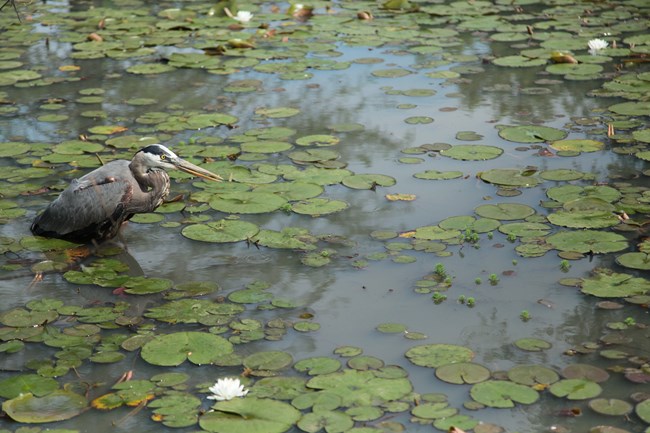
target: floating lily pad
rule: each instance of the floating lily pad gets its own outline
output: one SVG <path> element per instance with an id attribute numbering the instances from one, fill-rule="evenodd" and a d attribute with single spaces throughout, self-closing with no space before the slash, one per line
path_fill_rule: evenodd
<path id="1" fill-rule="evenodd" d="M 294 116 L 301 112 L 299 109 L 290 107 L 277 107 L 273 108 L 260 108 L 255 110 L 255 114 L 271 118 L 285 118 Z"/>
<path id="2" fill-rule="evenodd" d="M 243 214 L 251 214 L 272 212 L 280 208 L 287 203 L 285 199 L 277 195 L 270 193 L 253 192 L 241 191 L 243 192 L 232 193 L 216 194 L 209 202 L 210 207 L 221 212 Z"/>
<path id="3" fill-rule="evenodd" d="M 644 278 L 638 278 L 628 274 L 609 272 L 605 270 L 596 271 L 594 277 L 583 280 L 581 290 L 584 293 L 603 298 L 624 297 L 628 297 L 636 295 L 643 295 L 650 292 L 650 281 Z"/>
<path id="4" fill-rule="evenodd" d="M 310 375 L 329 374 L 338 371 L 341 367 L 340 361 L 331 358 L 323 357 L 315 357 L 302 360 L 294 364 L 294 369 L 300 372 L 305 372 Z"/>
<path id="5" fill-rule="evenodd" d="M 533 352 L 537 352 L 549 349 L 552 345 L 548 342 L 544 340 L 535 338 L 522 338 L 514 342 L 515 346 L 523 350 Z"/>
<path id="6" fill-rule="evenodd" d="M 411 412 L 413 416 L 420 418 L 427 419 L 436 419 L 445 418 L 453 416 L 458 413 L 458 409 L 449 406 L 447 402 L 435 402 L 433 403 L 426 403 L 420 404 L 413 408 Z"/>
<path id="7" fill-rule="evenodd" d="M 552 142 L 550 145 L 553 149 L 560 151 L 592 152 L 595 152 L 604 149 L 604 143 L 599 141 L 588 139 L 566 139 Z"/>
<path id="8" fill-rule="evenodd" d="M 540 173 L 540 177 L 545 180 L 556 181 L 569 181 L 582 179 L 586 174 L 576 170 L 566 169 L 555 169 L 553 170 L 545 170 Z"/>
<path id="9" fill-rule="evenodd" d="M 550 368 L 537 365 L 519 365 L 521 366 L 516 366 L 510 369 L 507 374 L 509 379 L 516 383 L 531 386 L 538 384 L 548 385 L 558 381 L 560 378 L 559 374 Z"/>
<path id="10" fill-rule="evenodd" d="M 515 403 L 526 404 L 531 404 L 539 399 L 539 395 L 537 391 L 527 386 L 508 381 L 494 380 L 489 380 L 484 382 L 478 383 L 472 386 L 470 393 L 471 397 L 476 401 L 489 407 L 504 408 L 510 408 L 515 406 Z"/>
<path id="11" fill-rule="evenodd" d="M 3 402 L 2 409 L 7 415 L 15 421 L 25 423 L 45 423 L 66 420 L 76 416 L 83 412 L 86 408 L 88 403 L 85 397 L 70 391 L 64 390 L 56 390 L 42 397 L 36 397 L 30 393 L 22 394 L 15 398 Z"/>
<path id="12" fill-rule="evenodd" d="M 549 188 L 546 193 L 549 198 L 563 203 L 583 198 L 597 198 L 609 202 L 613 202 L 617 200 L 621 197 L 621 192 L 614 188 L 602 185 L 600 186 L 587 186 L 583 187 L 576 185 L 564 185 L 562 186 Z"/>
<path id="13" fill-rule="evenodd" d="M 650 254 L 642 252 L 631 252 L 620 255 L 616 257 L 616 262 L 620 265 L 629 268 L 633 269 L 646 270 L 650 270 Z"/>
<path id="14" fill-rule="evenodd" d="M 459 171 L 446 171 L 430 170 L 426 170 L 428 171 L 421 172 L 414 174 L 414 178 L 415 177 L 419 179 L 432 180 L 444 180 L 455 179 L 459 178 L 463 176 L 463 172 Z"/>
<path id="15" fill-rule="evenodd" d="M 413 364 L 426 367 L 436 368 L 442 365 L 463 362 L 470 362 L 474 356 L 474 352 L 465 347 L 455 345 L 443 344 L 430 344 L 428 345 L 416 346 L 408 350 L 405 355 Z"/>
<path id="16" fill-rule="evenodd" d="M 565 131 L 550 127 L 535 125 L 527 125 L 523 126 L 511 126 L 505 127 L 499 130 L 499 136 L 509 141 L 524 143 L 535 143 L 560 140 L 565 138 L 567 134 Z"/>
<path id="17" fill-rule="evenodd" d="M 377 186 L 388 187 L 395 185 L 396 181 L 393 177 L 379 174 L 357 174 L 346 177 L 342 180 L 343 185 L 355 189 L 372 189 Z"/>
<path id="18" fill-rule="evenodd" d="M 622 235 L 615 233 L 592 230 L 584 230 L 582 231 L 562 231 L 552 235 L 547 238 L 547 242 L 555 248 L 561 251 L 572 251 L 582 253 L 587 253 L 600 254 L 620 251 L 627 248 L 627 239 Z"/>
<path id="19" fill-rule="evenodd" d="M 635 412 L 644 422 L 650 424 L 650 399 L 647 399 L 636 405 Z"/>
<path id="20" fill-rule="evenodd" d="M 200 332 L 180 332 L 170 334 L 160 335 L 145 344 L 142 349 L 141 354 L 142 358 L 150 364 L 164 366 L 176 366 L 181 364 L 186 360 L 198 365 L 211 363 L 220 357 L 232 353 L 233 349 L 233 345 L 222 337 L 212 334 Z"/>
<path id="21" fill-rule="evenodd" d="M 348 431 L 354 426 L 354 422 L 350 416 L 345 413 L 334 411 L 319 410 L 319 411 L 308 413 L 305 415 L 298 421 L 297 426 L 303 431 L 310 433 L 315 433 L 323 429 L 328 433 L 340 433 Z"/>
<path id="22" fill-rule="evenodd" d="M 551 385 L 549 391 L 554 395 L 558 397 L 564 397 L 570 400 L 581 400 L 593 398 L 597 396 L 602 392 L 602 388 L 595 382 L 585 379 L 563 379 Z"/>
<path id="23" fill-rule="evenodd" d="M 148 64 L 141 64 L 132 66 L 127 68 L 127 72 L 134 74 L 159 74 L 168 72 L 176 70 L 176 68 L 172 66 L 166 64 L 158 63 L 150 63 Z"/>
<path id="24" fill-rule="evenodd" d="M 532 187 L 537 186 L 540 182 L 538 178 L 531 175 L 528 170 L 508 169 L 492 169 L 480 173 L 480 178 L 485 182 L 503 186 L 524 187 Z"/>
<path id="25" fill-rule="evenodd" d="M 535 210 L 531 207 L 526 205 L 514 203 L 502 203 L 498 204 L 487 204 L 479 206 L 475 209 L 475 213 L 481 217 L 499 220 L 513 220 L 524 219 L 535 214 Z"/>
<path id="26" fill-rule="evenodd" d="M 21 374 L 19 375 L 10 377 L 0 381 L 0 397 L 7 399 L 12 399 L 24 394 L 30 394 L 38 397 L 46 395 L 59 388 L 59 386 L 55 379 L 42 377 L 36 374 Z"/>
<path id="27" fill-rule="evenodd" d="M 503 153 L 503 149 L 494 146 L 484 145 L 455 145 L 448 149 L 440 151 L 440 154 L 454 159 L 461 160 L 476 161 L 493 159 L 498 157 Z"/>
<path id="28" fill-rule="evenodd" d="M 379 377 L 371 370 L 344 370 L 340 372 L 316 376 L 307 382 L 307 387 L 314 389 L 323 390 L 338 395 L 341 399 L 341 405 L 346 407 L 364 405 L 364 406 L 401 399 L 412 391 L 412 386 L 408 378 L 398 378 L 392 379 Z"/>
<path id="29" fill-rule="evenodd" d="M 588 404 L 591 409 L 600 414 L 612 416 L 623 416 L 628 414 L 633 411 L 633 406 L 629 403 L 623 400 L 617 399 L 612 399 L 598 398 L 590 401 Z"/>
<path id="30" fill-rule="evenodd" d="M 221 220 L 204 224 L 195 224 L 184 227 L 181 233 L 186 237 L 190 239 L 206 242 L 214 242 L 219 243 L 243 241 L 252 237 L 259 232 L 259 227 L 254 224 L 248 222 L 236 220 L 225 220 Z"/>
<path id="31" fill-rule="evenodd" d="M 507 67 L 532 67 L 545 65 L 547 62 L 547 60 L 542 58 L 532 58 L 519 55 L 513 55 L 509 56 L 498 57 L 492 61 L 495 65 Z"/>
<path id="32" fill-rule="evenodd" d="M 487 380 L 490 376 L 490 371 L 485 367 L 479 364 L 468 362 L 460 362 L 458 363 L 442 365 L 436 369 L 435 374 L 437 378 L 449 383 L 460 384 L 472 384 L 481 382 Z"/>
<path id="33" fill-rule="evenodd" d="M 340 200 L 335 200 L 323 198 L 314 198 L 305 200 L 292 204 L 291 208 L 294 213 L 316 216 L 320 216 L 342 211 L 348 208 L 348 203 Z"/>
<path id="34" fill-rule="evenodd" d="M 221 401 L 213 406 L 214 411 L 206 412 L 199 420 L 199 424 L 202 429 L 214 433 L 282 433 L 290 429 L 301 417 L 301 412 L 286 403 L 270 399 L 247 397 L 225 401 Z"/>
<path id="35" fill-rule="evenodd" d="M 243 361 L 244 366 L 253 370 L 279 370 L 285 368 L 291 364 L 293 360 L 292 356 L 288 352 L 274 351 L 266 351 L 252 354 L 245 358 Z"/>

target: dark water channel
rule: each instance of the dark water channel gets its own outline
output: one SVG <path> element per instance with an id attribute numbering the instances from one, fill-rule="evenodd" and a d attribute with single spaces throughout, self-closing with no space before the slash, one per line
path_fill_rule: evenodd
<path id="1" fill-rule="evenodd" d="M 0 118 L 0 141 L 47 144 L 21 157 L 0 158 L 0 165 L 24 169 L 52 146 L 78 137 L 94 125 L 117 124 L 130 128 L 125 134 L 140 134 L 136 118 L 149 111 L 200 110 L 223 112 L 237 117 L 236 128 L 219 127 L 165 133 L 143 129 L 186 158 L 196 158 L 182 147 L 204 137 L 230 138 L 255 128 L 284 127 L 298 131 L 292 139 L 313 134 L 333 134 L 341 139 L 337 145 L 323 148 L 339 152 L 338 160 L 351 172 L 389 175 L 397 181 L 394 186 L 360 190 L 339 184 L 326 186 L 322 197 L 348 202 L 347 210 L 319 217 L 280 211 L 240 217 L 271 231 L 300 226 L 313 234 L 332 234 L 351 241 L 350 246 L 335 246 L 336 256 L 322 268 L 302 264 L 303 252 L 238 243 L 205 243 L 182 237 L 185 216 L 179 212 L 165 213 L 163 223 L 129 223 L 122 231 L 128 249 L 115 257 L 129 265 L 131 274 L 173 280 L 218 282 L 222 290 L 203 299 L 217 299 L 256 281 L 265 281 L 274 297 L 292 299 L 297 308 L 265 311 L 248 304 L 245 317 L 264 321 L 279 317 L 298 322 L 308 312 L 321 328 L 311 332 L 290 331 L 279 341 L 259 341 L 235 347 L 242 357 L 263 350 L 286 351 L 296 360 L 317 356 L 331 357 L 338 346 L 357 346 L 366 354 L 405 368 L 416 393 L 446 393 L 452 406 L 482 422 L 498 424 L 510 432 L 547 432 L 559 425 L 578 433 L 602 423 L 637 432 L 647 427 L 634 415 L 609 417 L 592 412 L 585 401 L 562 400 L 545 391 L 535 405 L 473 411 L 463 408 L 471 385 L 451 385 L 435 378 L 433 369 L 412 365 L 403 354 L 415 345 L 443 343 L 469 347 L 475 354 L 474 360 L 498 376 L 516 365 L 539 364 L 558 371 L 579 362 L 607 369 L 618 363 L 594 353 L 572 356 L 565 353 L 610 333 L 605 324 L 630 319 L 641 325 L 648 324 L 647 307 L 625 304 L 620 310 L 599 310 L 596 299 L 557 282 L 563 278 L 584 278 L 598 266 L 619 269 L 610 253 L 570 261 L 570 269 L 563 271 L 556 250 L 539 257 L 522 257 L 513 249 L 520 243 L 495 230 L 493 238 L 483 233 L 476 244 L 447 245 L 446 255 L 401 249 L 392 243 L 409 244 L 409 239 L 378 240 L 370 234 L 379 230 L 401 233 L 436 224 L 448 217 L 474 214 L 475 207 L 488 203 L 522 203 L 545 215 L 546 189 L 569 183 L 580 185 L 613 182 L 645 168 L 638 160 L 611 151 L 602 112 L 618 99 L 588 97 L 604 80 L 561 80 L 538 85 L 540 79 L 552 78 L 541 68 L 502 68 L 481 59 L 511 51 L 507 43 L 490 41 L 485 33 L 461 32 L 458 44 L 444 49 L 451 61 L 444 66 L 424 68 L 425 63 L 440 57 L 435 54 L 415 54 L 396 41 L 378 47 L 356 46 L 336 41 L 333 51 L 312 56 L 351 64 L 343 70 L 309 70 L 310 79 L 291 80 L 245 68 L 230 74 L 211 74 L 199 69 L 179 69 L 162 74 L 138 75 L 124 71 L 143 59 L 71 60 L 72 44 L 63 41 L 56 27 L 34 25 L 35 31 L 50 35 L 51 42 L 30 44 L 20 58 L 26 68 L 34 68 L 46 75 L 67 76 L 57 72 L 59 66 L 77 64 L 80 81 L 33 87 L 0 86 L 20 111 Z M 29 265 L 45 259 L 41 253 L 21 251 L 4 255 L 3 264 L 23 263 L 22 268 L 0 269 L 1 312 L 20 307 L 33 300 L 54 298 L 73 305 L 101 305 L 125 301 L 139 314 L 163 302 L 161 296 L 116 295 L 111 288 L 70 283 L 58 272 L 47 273 L 36 283 Z M 85 363 L 57 381 L 114 383 L 124 371 L 133 370 L 139 380 L 168 370 L 190 374 L 190 383 L 211 382 L 222 376 L 240 374 L 241 367 L 194 366 L 187 363 L 173 369 L 146 364 L 136 353 L 126 353 L 125 360 L 111 364 Z M 605 149 L 569 157 L 539 155 L 547 143 L 535 145 L 508 142 L 499 136 L 495 125 L 538 124 L 568 131 L 568 138 L 604 140 Z M 478 179 L 478 173 L 495 168 L 524 168 L 530 166 L 539 170 L 570 169 L 592 174 L 589 180 L 570 182 L 546 181 L 513 197 L 498 196 L 498 187 Z M 146 409 L 128 418 L 129 408 L 106 412 L 92 410 L 72 419 L 43 427 L 99 432 L 117 429 L 144 432 L 174 431 L 150 420 Z M 5 197 L 27 210 L 24 216 L 1 220 L 0 236 L 17 240 L 29 235 L 30 220 L 57 194 L 51 193 Z M 405 150 L 433 143 L 494 145 L 505 151 L 496 159 L 463 162 L 432 151 L 409 156 Z M 52 358 L 54 348 L 31 344 L 17 354 L 0 353 L 0 380 L 28 371 L 23 365 L 31 358 Z M 416 284 L 442 263 L 452 282 L 444 302 L 434 304 L 431 293 L 418 293 Z M 627 399 L 634 392 L 650 391 L 646 384 L 631 383 L 612 371 L 600 397 Z M 630 339 L 614 348 L 645 358 L 650 356 L 648 329 L 634 327 L 623 332 Z M 25 180 L 38 185 L 62 185 L 90 169 L 72 170 L 63 162 L 48 177 Z M 251 167 L 258 163 L 291 164 L 286 152 L 251 156 L 244 153 L 234 164 Z M 40 107 L 47 98 L 62 99 L 67 120 L 58 123 L 38 120 L 46 112 Z M 449 180 L 418 180 L 413 174 L 427 170 L 462 171 L 463 177 Z M 548 350 L 525 352 L 512 344 L 520 338 L 539 338 L 552 344 Z M 294 107 L 300 112 L 289 118 L 272 118 L 254 114 L 261 107 Z M 104 88 L 103 102 L 96 104 L 74 103 L 82 89 Z M 233 80 L 260 80 L 257 91 L 236 93 L 223 91 Z M 172 195 L 183 194 L 187 202 L 198 189 L 185 179 L 172 183 Z M 408 412 L 393 417 L 409 432 L 431 431 L 432 427 L 409 422 Z M 453 79 L 425 75 L 459 67 L 477 68 Z M 381 323 L 401 323 L 409 329 L 407 333 L 387 334 L 375 330 Z M 412 71 L 404 77 L 377 77 L 372 72 L 395 67 Z M 176 52 L 199 52 L 190 48 L 160 47 L 152 58 Z M 351 123 L 363 125 L 362 131 L 336 132 L 330 126 Z M 124 101 L 134 98 L 153 98 L 159 102 L 149 106 L 128 105 Z M 384 196 L 397 193 L 417 195 L 414 201 L 390 201 Z M 395 93 L 412 89 L 434 90 L 435 95 L 413 96 Z M 389 251 L 387 257 L 354 267 L 355 261 Z M 483 137 L 476 142 L 457 138 L 460 131 L 471 131 Z M 0 417 L 0 428 L 13 431 L 22 425 Z M 82 116 L 85 110 L 104 110 L 106 120 Z M 475 298 L 473 309 L 457 301 L 460 296 Z M 581 417 L 559 416 L 572 408 L 580 408 Z M 431 123 L 407 123 L 417 116 L 433 119 Z M 422 158 L 417 165 L 398 161 L 411 156 Z M 425 334 L 422 340 L 407 339 L 409 331 Z M 228 215 L 208 209 L 211 221 Z M 172 324 L 158 326 L 161 333 L 172 332 Z M 647 176 L 631 181 L 647 187 Z M 497 274 L 499 283 L 490 285 L 489 274 Z M 66 12 L 66 3 L 47 3 Z M 543 92 L 521 92 L 532 87 L 548 89 Z M 581 128 L 576 118 L 592 119 Z M 397 263 L 405 255 L 411 263 Z M 526 310 L 531 320 L 521 320 Z"/>

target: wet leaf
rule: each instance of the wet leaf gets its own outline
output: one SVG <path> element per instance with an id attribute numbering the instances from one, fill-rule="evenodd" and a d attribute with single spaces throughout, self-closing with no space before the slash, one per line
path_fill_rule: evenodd
<path id="1" fill-rule="evenodd" d="M 190 239 L 206 242 L 211 242 L 222 243 L 243 241 L 251 238 L 259 232 L 259 227 L 249 222 L 236 220 L 227 220 L 223 219 L 215 222 L 209 222 L 205 224 L 195 224 L 184 227 L 181 233 L 186 237 Z"/>
<path id="2" fill-rule="evenodd" d="M 199 424 L 202 429 L 214 433 L 282 433 L 290 429 L 301 418 L 301 413 L 286 403 L 269 399 L 260 399 L 252 397 L 247 397 L 225 401 L 221 401 L 213 406 L 214 411 L 208 412 L 199 418 Z"/>
<path id="3" fill-rule="evenodd" d="M 552 394 L 558 397 L 564 397 L 570 400 L 582 400 L 592 398 L 598 396 L 602 390 L 598 384 L 592 381 L 584 379 L 564 379 L 552 384 L 549 390 Z"/>
<path id="4" fill-rule="evenodd" d="M 30 393 L 23 394 L 15 398 L 3 402 L 2 407 L 3 411 L 11 418 L 15 421 L 26 423 L 45 423 L 65 420 L 76 416 L 84 411 L 88 403 L 84 397 L 71 391 L 61 390 L 57 390 L 42 397 L 36 397 Z"/>
<path id="5" fill-rule="evenodd" d="M 460 384 L 473 384 L 487 380 L 490 376 L 490 371 L 482 365 L 469 362 L 462 362 L 458 363 L 443 365 L 437 368 L 435 372 L 436 377 L 439 379 L 449 383 Z"/>
<path id="6" fill-rule="evenodd" d="M 200 332 L 179 332 L 158 336 L 144 345 L 141 354 L 142 358 L 150 364 L 164 366 L 176 366 L 181 364 L 186 360 L 198 365 L 211 363 L 220 357 L 230 354 L 233 350 L 232 344 L 223 338 L 217 335 Z"/>
<path id="7" fill-rule="evenodd" d="M 494 146 L 482 145 L 455 145 L 448 149 L 441 151 L 440 154 L 458 160 L 477 161 L 494 159 L 498 157 L 503 153 L 503 149 Z"/>
<path id="8" fill-rule="evenodd" d="M 413 364 L 426 367 L 436 368 L 446 364 L 471 361 L 474 356 L 474 352 L 465 347 L 446 344 L 430 344 L 428 345 L 416 346 L 408 350 L 405 355 Z"/>
<path id="9" fill-rule="evenodd" d="M 538 400 L 539 396 L 538 392 L 527 386 L 507 381 L 493 380 L 490 380 L 473 385 L 470 392 L 471 397 L 476 401 L 489 407 L 504 408 L 514 407 L 515 403 L 526 404 L 531 404 Z"/>

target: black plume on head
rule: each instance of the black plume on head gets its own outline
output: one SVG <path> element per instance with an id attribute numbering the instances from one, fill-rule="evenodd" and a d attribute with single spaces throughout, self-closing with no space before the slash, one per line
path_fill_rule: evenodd
<path id="1" fill-rule="evenodd" d="M 158 155 L 167 154 L 169 154 L 167 153 L 165 148 L 160 145 L 156 144 L 155 144 L 144 147 L 137 152 L 151 153 L 150 154 Z"/>

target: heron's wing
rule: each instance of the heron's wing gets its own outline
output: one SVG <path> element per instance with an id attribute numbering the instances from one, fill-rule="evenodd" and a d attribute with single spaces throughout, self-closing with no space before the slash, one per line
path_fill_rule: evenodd
<path id="1" fill-rule="evenodd" d="M 125 172 L 120 165 L 112 164 L 107 165 L 86 175 L 78 180 L 73 180 L 68 188 L 61 193 L 35 220 L 32 226 L 32 231 L 39 235 L 85 241 L 92 239 L 103 239 L 114 235 L 123 221 L 130 215 L 126 207 L 129 202 L 133 193 L 134 181 L 127 166 Z"/>

